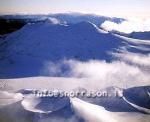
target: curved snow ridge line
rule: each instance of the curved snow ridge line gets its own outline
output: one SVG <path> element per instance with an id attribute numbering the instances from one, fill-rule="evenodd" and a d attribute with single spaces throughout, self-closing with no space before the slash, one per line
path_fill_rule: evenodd
<path id="1" fill-rule="evenodd" d="M 126 101 L 124 102 L 126 102 L 132 106 L 133 107 L 140 111 L 145 113 L 150 114 L 150 109 L 149 109 L 142 107 L 130 102 L 123 96 L 122 98 Z"/>
<path id="2" fill-rule="evenodd" d="M 71 100 L 72 106 L 74 110 L 78 117 L 79 115 L 80 117 L 85 119 L 85 121 L 90 122 L 119 122 L 113 118 L 111 113 L 109 111 L 105 110 L 105 108 L 100 106 L 89 103 L 81 100 L 77 98 L 71 98 Z"/>
<path id="3" fill-rule="evenodd" d="M 24 100 L 22 100 L 21 104 L 25 110 L 26 110 L 37 113 L 46 113 L 46 114 L 56 111 L 58 111 L 66 106 L 70 105 L 70 99 L 68 98 L 60 98 L 44 97 L 40 97 L 30 96 L 26 96 L 28 97 L 24 98 Z"/>
<path id="4" fill-rule="evenodd" d="M 150 99 L 150 93 L 148 91 L 147 93 Z"/>
<path id="5" fill-rule="evenodd" d="M 92 26 L 93 24 L 93 26 L 99 33 L 108 34 L 108 31 L 103 30 L 98 27 L 98 26 L 93 23 L 88 21 Z"/>
<path id="6" fill-rule="evenodd" d="M 40 103 L 40 101 L 31 101 L 35 103 L 34 104 L 26 100 L 23 100 L 21 103 L 21 104 L 25 110 L 31 111 L 37 113 L 49 113 L 53 111 L 43 111 L 39 109 L 36 109 L 36 105 Z M 32 104 L 33 104 L 33 105 L 32 106 Z"/>
<path id="7" fill-rule="evenodd" d="M 146 40 L 136 39 L 132 38 L 119 35 L 115 34 L 112 34 L 115 36 L 122 39 L 127 40 L 125 41 L 129 42 L 133 44 L 142 45 L 142 44 L 146 45 L 150 45 L 150 40 Z"/>
<path id="8" fill-rule="evenodd" d="M 104 107 L 103 107 L 89 103 L 81 100 L 77 98 L 69 98 L 70 102 L 72 103 L 70 104 L 73 110 L 76 114 L 78 116 L 79 116 L 89 122 L 95 122 L 93 121 L 100 122 L 119 122 L 112 117 L 110 112 L 105 110 Z M 43 106 L 41 106 L 37 108 L 37 105 L 41 102 L 43 101 L 40 99 L 32 98 L 32 95 L 29 99 L 25 98 L 27 99 L 23 100 L 21 104 L 23 105 L 24 109 L 37 113 L 45 113 L 47 114 L 52 112 L 54 111 L 44 111 L 40 108 Z M 61 110 L 59 109 L 61 108 L 57 109 L 57 111 Z M 44 102 L 46 102 L 45 100 Z M 55 104 L 54 102 L 53 104 Z"/>
<path id="9" fill-rule="evenodd" d="M 131 47 L 129 48 L 133 48 L 143 51 L 150 51 L 150 48 L 142 46 L 138 46 L 130 45 L 126 47 L 128 48 Z"/>

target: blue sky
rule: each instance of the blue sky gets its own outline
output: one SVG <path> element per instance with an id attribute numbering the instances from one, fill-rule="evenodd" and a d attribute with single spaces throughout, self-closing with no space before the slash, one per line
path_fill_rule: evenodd
<path id="1" fill-rule="evenodd" d="M 114 16 L 149 16 L 150 12 L 150 0 L 0 0 L 0 12 L 1 14 L 16 13 L 26 13 L 24 14 L 30 13 L 34 14 L 35 13 L 50 13 L 69 12 L 76 12 L 89 13 L 93 13 L 101 15 Z"/>

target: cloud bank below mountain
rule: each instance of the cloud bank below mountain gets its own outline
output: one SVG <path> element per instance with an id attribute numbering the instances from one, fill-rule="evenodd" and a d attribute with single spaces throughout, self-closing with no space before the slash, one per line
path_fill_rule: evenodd
<path id="1" fill-rule="evenodd" d="M 109 31 L 113 31 L 113 30 L 126 33 L 137 32 L 139 32 L 150 31 L 150 19 L 141 20 L 135 19 L 130 19 L 132 20 L 127 20 L 117 24 L 117 23 L 109 21 L 105 21 L 101 26 L 103 28 Z"/>

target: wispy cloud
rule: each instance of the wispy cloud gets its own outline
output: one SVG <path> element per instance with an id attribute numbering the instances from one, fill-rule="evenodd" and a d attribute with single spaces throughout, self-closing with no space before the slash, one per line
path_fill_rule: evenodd
<path id="1" fill-rule="evenodd" d="M 146 67 L 150 69 L 150 54 L 145 55 L 141 54 L 129 53 L 130 52 L 126 52 L 122 53 L 115 53 L 114 55 L 119 58 L 127 62 L 132 63 L 137 65 Z"/>
<path id="2" fill-rule="evenodd" d="M 90 79 L 87 81 L 88 86 L 92 88 L 97 89 L 102 87 L 106 87 L 114 85 L 115 86 L 124 87 L 128 87 L 142 85 L 148 85 L 150 81 L 150 77 L 149 75 L 150 71 L 142 68 L 137 65 L 133 65 L 124 61 L 125 60 L 119 61 L 114 61 L 110 63 L 104 62 L 106 61 L 92 60 L 85 62 L 74 60 L 64 60 L 56 64 L 51 62 L 46 64 L 44 70 L 44 72 L 50 75 L 51 76 L 63 76 L 81 78 L 85 78 Z M 139 58 L 140 57 L 135 55 L 133 62 L 136 63 L 138 63 L 144 65 L 149 65 L 148 60 L 150 59 L 146 57 L 140 60 Z M 133 55 L 129 55 L 125 57 L 126 59 L 127 60 L 131 60 L 131 56 Z M 81 84 L 77 85 L 80 86 L 80 85 Z"/>

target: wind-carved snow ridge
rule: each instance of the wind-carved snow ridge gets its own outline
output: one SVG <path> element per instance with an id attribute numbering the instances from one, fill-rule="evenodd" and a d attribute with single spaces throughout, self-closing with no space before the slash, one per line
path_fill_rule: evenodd
<path id="1" fill-rule="evenodd" d="M 147 91 L 147 93 L 150 99 L 150 92 Z"/>
<path id="2" fill-rule="evenodd" d="M 69 98 L 65 98 L 53 97 L 40 97 L 30 96 L 26 98 L 21 102 L 21 103 L 25 109 L 32 112 L 45 113 L 50 113 L 61 109 L 70 104 Z"/>
<path id="3" fill-rule="evenodd" d="M 135 104 L 130 102 L 124 97 L 122 98 L 129 104 L 138 110 L 145 113 L 150 114 L 150 109 L 149 109 L 142 107 L 139 106 Z"/>
<path id="4" fill-rule="evenodd" d="M 86 118 L 84 119 L 88 122 L 117 122 L 111 115 L 108 111 L 106 111 L 103 107 L 88 103 L 81 100 L 77 98 L 73 98 L 72 100 L 71 98 L 71 102 L 73 105 L 73 107 L 78 116 L 80 116 L 84 118 Z"/>
<path id="5" fill-rule="evenodd" d="M 22 101 L 21 100 L 21 104 L 24 108 L 26 110 L 37 113 L 43 113 L 47 114 L 52 112 L 57 111 L 65 107 L 65 106 L 69 106 L 70 105 L 70 101 L 68 97 L 63 97 L 47 96 L 43 96 L 44 94 L 38 94 L 39 92 L 40 91 L 43 93 L 47 93 L 45 92 L 47 91 L 48 94 L 48 91 L 47 90 L 39 90 L 27 89 L 22 89 L 17 92 L 17 93 L 21 93 L 24 97 Z M 54 90 L 53 92 L 55 92 Z"/>
<path id="6" fill-rule="evenodd" d="M 121 91 L 121 95 L 118 99 L 118 100 L 123 98 L 123 100 L 129 104 L 131 108 L 133 107 L 138 110 L 135 112 L 125 111 L 127 112 L 111 112 L 107 110 L 102 106 L 94 104 L 94 102 L 90 103 L 88 101 L 89 98 L 82 100 L 78 98 L 74 97 L 63 97 L 59 98 L 59 97 L 38 96 L 34 96 L 33 94 L 34 90 L 30 89 L 24 89 L 20 90 L 16 93 L 9 93 L 3 92 L 3 96 L 11 96 L 15 94 L 23 94 L 20 96 L 24 96 L 19 101 L 21 102 L 16 101 L 16 104 L 20 105 L 24 108 L 22 109 L 17 109 L 21 112 L 31 113 L 35 115 L 32 119 L 37 119 L 34 121 L 51 121 L 55 120 L 55 122 L 60 122 L 61 118 L 59 118 L 61 112 L 62 115 L 62 120 L 69 122 L 80 122 L 82 121 L 76 119 L 82 118 L 84 121 L 81 122 L 120 122 L 120 121 L 125 122 L 128 120 L 132 120 L 134 122 L 148 122 L 149 118 L 149 109 L 142 107 L 130 102 L 123 96 L 122 95 L 122 91 L 120 88 L 116 87 L 108 87 L 110 88 L 103 89 L 101 90 L 105 90 L 111 93 L 117 91 Z M 107 104 L 111 104 L 113 106 L 112 102 L 113 103 L 112 99 L 106 98 L 108 99 Z M 148 114 L 143 114 L 139 112 L 140 111 Z M 9 106 L 12 105 L 12 106 L 15 104 L 8 104 Z M 68 115 L 69 117 L 70 118 L 66 119 L 65 119 Z M 78 117 L 73 119 L 72 118 L 72 117 Z M 119 104 L 120 107 L 123 104 Z M 103 99 L 104 98 L 100 98 L 99 100 Z M 12 99 L 8 99 L 9 101 Z M 149 87 L 146 88 L 149 89 Z M 54 118 L 57 117 L 57 119 Z"/>

